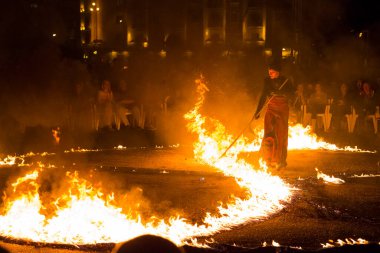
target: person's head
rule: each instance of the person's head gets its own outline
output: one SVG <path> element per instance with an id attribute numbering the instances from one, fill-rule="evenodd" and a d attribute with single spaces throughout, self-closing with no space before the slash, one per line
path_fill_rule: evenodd
<path id="1" fill-rule="evenodd" d="M 322 90 L 321 84 L 320 83 L 316 83 L 314 89 L 315 87 L 315 91 L 316 93 L 320 93 Z"/>
<path id="2" fill-rule="evenodd" d="M 111 91 L 111 84 L 109 80 L 103 80 L 102 85 L 101 87 L 103 91 Z"/>
<path id="3" fill-rule="evenodd" d="M 2 247 L 0 247 L 0 253 L 8 253 L 11 252 L 6 249 Z"/>
<path id="4" fill-rule="evenodd" d="M 75 90 L 76 94 L 81 94 L 83 92 L 84 88 L 84 86 L 85 86 L 83 81 L 77 81 L 75 84 Z"/>
<path id="5" fill-rule="evenodd" d="M 369 83 L 367 82 L 363 82 L 362 86 L 363 92 L 367 95 L 369 95 L 371 92 L 371 87 Z"/>
<path id="6" fill-rule="evenodd" d="M 126 91 L 128 88 L 127 82 L 125 80 L 121 79 L 119 82 L 119 90 L 122 91 Z"/>
<path id="7" fill-rule="evenodd" d="M 348 88 L 348 87 L 346 83 L 342 83 L 340 86 L 340 91 L 342 95 L 343 93 L 343 95 L 347 94 Z"/>
<path id="8" fill-rule="evenodd" d="M 116 246 L 112 251 L 112 253 L 149 253 L 153 252 L 158 253 L 182 253 L 184 252 L 182 248 L 178 248 L 175 244 L 168 240 L 164 238 L 158 236 L 152 235 L 143 235 L 138 237 L 137 237 L 126 242 L 121 243 Z"/>
<path id="9" fill-rule="evenodd" d="M 281 69 L 281 67 L 279 63 L 273 62 L 275 63 L 271 63 L 268 68 L 268 74 L 270 78 L 270 79 L 274 79 L 279 77 Z"/>

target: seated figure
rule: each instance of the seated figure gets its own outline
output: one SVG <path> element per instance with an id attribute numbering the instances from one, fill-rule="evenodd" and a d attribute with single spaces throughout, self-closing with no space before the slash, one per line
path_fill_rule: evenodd
<path id="1" fill-rule="evenodd" d="M 116 108 L 117 114 L 120 119 L 121 122 L 126 126 L 138 127 L 142 128 L 140 117 L 141 119 L 141 114 L 140 109 L 136 102 L 134 98 L 133 99 L 129 90 L 127 84 L 124 80 L 120 80 L 117 92 L 115 94 L 115 98 Z M 130 115 L 130 120 L 128 119 L 128 115 Z"/>
<path id="2" fill-rule="evenodd" d="M 113 107 L 114 105 L 114 100 L 113 93 L 111 88 L 111 84 L 109 80 L 103 80 L 101 87 L 98 91 L 97 98 L 97 108 L 99 119 L 99 123 L 100 127 L 110 129 L 112 129 Z"/>

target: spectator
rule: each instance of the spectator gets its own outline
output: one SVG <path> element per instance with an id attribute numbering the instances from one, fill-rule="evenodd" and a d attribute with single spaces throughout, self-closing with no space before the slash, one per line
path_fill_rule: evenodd
<path id="1" fill-rule="evenodd" d="M 112 130 L 112 122 L 113 112 L 114 100 L 113 93 L 111 88 L 111 84 L 109 80 L 103 80 L 101 87 L 102 88 L 98 91 L 97 98 L 97 111 L 99 118 L 99 125 L 100 127 L 105 129 Z"/>
<path id="2" fill-rule="evenodd" d="M 311 95 L 308 101 L 308 112 L 311 113 L 312 127 L 313 130 L 317 130 L 316 125 L 317 114 L 325 113 L 325 109 L 327 104 L 328 104 L 328 99 L 327 95 L 322 89 L 322 87 L 320 83 L 316 83 L 314 88 L 314 92 Z M 318 126 L 320 125 L 319 123 Z"/>
<path id="3" fill-rule="evenodd" d="M 359 127 L 362 131 L 369 127 L 367 124 L 367 116 L 370 115 L 375 114 L 376 110 L 376 106 L 375 91 L 368 81 L 363 81 L 362 84 L 358 99 L 358 103 L 356 103 L 356 107 L 355 108 L 357 109 L 359 118 L 358 119 Z"/>
<path id="4" fill-rule="evenodd" d="M 306 101 L 308 101 L 310 97 L 314 92 L 314 87 L 313 83 L 308 83 L 304 88 L 304 93 Z"/>
<path id="5" fill-rule="evenodd" d="M 69 113 L 71 117 L 71 122 L 70 126 L 73 128 L 71 129 L 82 132 L 88 130 L 90 130 L 91 126 L 91 113 L 93 101 L 84 81 L 76 81 L 74 89 L 74 93 L 69 106 Z"/>
<path id="6" fill-rule="evenodd" d="M 120 80 L 118 90 L 115 94 L 116 109 L 117 111 L 118 117 L 120 117 L 121 122 L 126 126 L 138 127 L 142 127 L 140 124 L 141 120 L 140 119 L 140 110 L 135 100 L 131 95 L 127 84 L 125 80 Z M 131 115 L 131 122 L 129 122 L 128 115 Z"/>
<path id="7" fill-rule="evenodd" d="M 316 83 L 318 84 L 315 84 L 314 91 L 311 95 L 308 101 L 309 111 L 311 113 L 312 117 L 312 119 L 315 119 L 317 114 L 322 113 L 324 113 L 325 109 L 325 105 L 326 106 L 328 102 L 328 98 L 326 93 L 322 90 L 322 87 L 320 83 Z"/>
<path id="8" fill-rule="evenodd" d="M 147 83 L 146 83 L 144 95 L 142 99 L 143 100 L 145 115 L 145 124 L 144 128 L 148 130 L 156 130 L 157 128 L 158 118 L 160 115 L 162 102 L 161 99 L 161 93 L 162 91 L 160 89 L 150 82 L 149 82 Z"/>
<path id="9" fill-rule="evenodd" d="M 360 108 L 363 114 L 366 115 L 374 114 L 375 112 L 376 103 L 375 98 L 375 91 L 371 85 L 366 81 L 364 81 L 362 85 L 362 89 L 360 93 L 361 102 L 361 106 Z"/>
<path id="10" fill-rule="evenodd" d="M 343 126 L 347 126 L 347 123 L 345 119 L 345 115 L 351 113 L 352 102 L 353 102 L 348 90 L 348 86 L 346 83 L 342 83 L 339 88 L 339 93 L 335 97 L 333 101 L 332 108 L 332 115 L 333 113 L 332 124 L 333 128 L 338 131 L 343 129 Z"/>
<path id="11" fill-rule="evenodd" d="M 295 92 L 295 96 L 294 100 L 292 104 L 293 109 L 296 114 L 297 123 L 302 123 L 302 119 L 303 115 L 302 106 L 305 105 L 306 105 L 306 101 L 304 89 L 304 85 L 301 83 L 299 84 L 298 84 Z"/>
<path id="12" fill-rule="evenodd" d="M 0 253 L 8 253 L 11 252 L 6 249 L 2 247 L 0 247 Z"/>
<path id="13" fill-rule="evenodd" d="M 143 235 L 138 237 L 137 237 L 126 242 L 119 244 L 113 249 L 112 253 L 169 253 L 182 253 L 184 252 L 183 248 L 178 248 L 175 244 L 168 240 L 158 236 L 152 235 Z"/>

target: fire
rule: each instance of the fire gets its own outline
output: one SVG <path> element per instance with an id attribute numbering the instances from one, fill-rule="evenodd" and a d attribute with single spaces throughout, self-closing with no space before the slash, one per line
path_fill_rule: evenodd
<path id="1" fill-rule="evenodd" d="M 65 150 L 64 153 L 79 153 L 94 152 L 98 152 L 102 150 L 96 149 L 88 149 L 77 147 L 79 148 L 74 149 L 74 148 L 69 149 L 71 150 Z"/>
<path id="2" fill-rule="evenodd" d="M 298 124 L 289 126 L 288 141 L 288 150 L 318 150 L 341 151 L 351 152 L 372 153 L 376 153 L 376 151 L 372 151 L 360 149 L 358 147 L 354 147 L 346 146 L 342 148 L 330 143 L 326 142 L 320 137 L 313 133 L 310 126 L 303 127 L 301 124 Z M 263 130 L 259 130 L 255 129 L 256 139 L 252 141 L 251 147 L 251 151 L 258 151 L 260 148 L 260 141 L 262 138 L 264 133 Z"/>
<path id="3" fill-rule="evenodd" d="M 359 238 L 356 240 L 355 240 L 351 238 L 347 238 L 344 240 L 338 239 L 335 243 L 333 240 L 329 240 L 329 242 L 324 244 L 322 242 L 321 245 L 324 248 L 329 248 L 342 246 L 347 245 L 365 245 L 369 243 L 367 240 L 360 238 Z"/>
<path id="4" fill-rule="evenodd" d="M 56 145 L 57 143 L 57 146 L 60 142 L 61 136 L 60 138 L 61 130 L 60 132 L 60 127 L 56 127 L 58 128 L 53 128 L 52 131 L 52 135 L 54 139 Z"/>
<path id="5" fill-rule="evenodd" d="M 200 136 L 195 145 L 194 154 L 199 161 L 211 165 L 220 170 L 227 176 L 235 177 L 238 184 L 247 190 L 247 197 L 243 199 L 232 197 L 230 202 L 219 206 L 217 214 L 206 213 L 202 224 L 192 224 L 184 218 L 178 217 L 161 218 L 155 217 L 143 219 L 138 212 L 131 212 L 119 206 L 132 206 L 139 203 L 118 203 L 114 194 L 106 194 L 86 180 L 79 177 L 78 173 L 67 173 L 65 178 L 68 185 L 64 187 L 65 192 L 60 192 L 57 198 L 51 192 L 50 201 L 46 201 L 39 193 L 40 185 L 38 181 L 42 168 L 33 171 L 18 179 L 12 185 L 11 194 L 7 194 L 3 202 L 3 210 L 0 216 L 0 235 L 34 241 L 73 244 L 88 244 L 125 241 L 143 234 L 154 234 L 167 238 L 177 244 L 191 243 L 199 245 L 195 238 L 199 236 L 208 236 L 252 220 L 263 219 L 282 209 L 291 198 L 291 189 L 278 177 L 272 176 L 263 169 L 256 169 L 241 159 L 237 158 L 238 153 L 249 148 L 242 139 L 223 159 L 218 159 L 221 153 L 230 143 L 232 136 L 226 134 L 224 126 L 214 119 L 208 119 L 200 114 L 199 110 L 204 100 L 204 95 L 207 88 L 202 80 L 197 80 L 198 85 L 199 99 L 193 110 L 185 115 L 189 122 L 189 129 Z M 214 130 L 209 132 L 204 124 L 207 120 L 213 124 Z"/>
<path id="6" fill-rule="evenodd" d="M 329 176 L 323 173 L 316 168 L 317 174 L 317 179 L 322 179 L 325 183 L 340 184 L 346 183 L 345 182 L 345 181 L 339 178 L 335 178 L 334 176 Z"/>
<path id="7" fill-rule="evenodd" d="M 92 185 L 89 181 L 79 177 L 78 173 L 67 173 L 64 181 L 68 183 L 63 192 L 53 193 L 48 197 L 39 195 L 40 186 L 38 180 L 43 168 L 37 169 L 16 180 L 11 186 L 4 198 L 2 210 L 0 214 L 0 235 L 3 236 L 41 242 L 76 244 L 115 243 L 131 239 L 137 236 L 145 234 L 152 234 L 164 237 L 179 245 L 187 243 L 198 244 L 195 237 L 212 235 L 216 233 L 253 220 L 261 220 L 281 210 L 291 199 L 293 189 L 279 178 L 268 173 L 264 163 L 260 168 L 256 168 L 238 156 L 242 152 L 258 150 L 260 138 L 249 142 L 246 136 L 238 140 L 225 156 L 219 158 L 233 140 L 233 136 L 228 134 L 225 128 L 219 121 L 202 115 L 200 111 L 205 99 L 205 95 L 208 90 L 203 78 L 196 80 L 198 96 L 198 100 L 193 109 L 184 116 L 188 121 L 188 129 L 199 137 L 194 144 L 194 156 L 199 162 L 207 164 L 222 172 L 227 176 L 234 177 L 239 185 L 247 191 L 244 199 L 231 197 L 231 202 L 219 205 L 217 214 L 206 213 L 202 224 L 193 224 L 180 216 L 170 217 L 152 217 L 143 219 L 137 211 L 131 211 L 137 203 L 120 202 L 119 198 L 111 193 L 107 194 L 101 189 Z M 296 127 L 290 130 L 289 148 L 306 148 L 299 146 L 300 142 L 313 149 L 327 147 L 319 144 L 304 128 Z M 65 152 L 88 152 L 94 150 L 73 149 Z M 327 148 L 336 148 L 328 144 Z"/>

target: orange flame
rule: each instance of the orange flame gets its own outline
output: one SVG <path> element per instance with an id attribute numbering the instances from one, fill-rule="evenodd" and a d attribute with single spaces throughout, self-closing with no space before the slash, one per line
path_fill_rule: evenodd
<path id="1" fill-rule="evenodd" d="M 281 209 L 286 202 L 290 200 L 292 190 L 278 177 L 271 176 L 264 170 L 256 170 L 243 160 L 236 158 L 239 152 L 248 148 L 242 138 L 226 157 L 218 160 L 221 151 L 229 145 L 232 136 L 225 133 L 225 127 L 215 120 L 206 118 L 199 113 L 199 109 L 204 100 L 204 94 L 207 89 L 206 85 L 201 80 L 197 80 L 198 89 L 200 96 L 195 108 L 186 115 L 191 131 L 199 135 L 198 142 L 194 143 L 195 149 L 194 154 L 200 161 L 209 164 L 222 171 L 225 175 L 235 177 L 238 184 L 247 189 L 247 199 L 234 198 L 230 203 L 218 206 L 219 213 L 214 215 L 207 213 L 203 220 L 203 224 L 191 224 L 186 219 L 179 217 L 171 217 L 167 219 L 152 217 L 143 222 L 140 215 L 125 214 L 115 201 L 113 195 L 107 195 L 93 186 L 89 182 L 78 177 L 78 173 L 67 173 L 66 177 L 69 184 L 65 192 L 51 204 L 43 203 L 39 194 L 39 185 L 37 181 L 40 170 L 37 170 L 20 178 L 13 184 L 14 196 L 10 196 L 4 199 L 3 215 L 0 215 L 0 235 L 42 242 L 66 243 L 71 244 L 87 244 L 109 242 L 121 242 L 143 234 L 156 234 L 169 239 L 179 245 L 186 243 L 198 244 L 196 240 L 196 236 L 207 236 L 251 220 L 261 219 Z M 214 127 L 214 131 L 209 131 L 204 128 L 205 121 L 210 121 Z"/>
<path id="2" fill-rule="evenodd" d="M 316 168 L 317 174 L 317 179 L 321 179 L 326 183 L 338 184 L 342 184 L 346 182 L 345 181 L 339 178 L 337 178 L 333 176 L 329 176 L 323 173 Z"/>
<path id="3" fill-rule="evenodd" d="M 4 198 L 2 211 L 0 217 L 0 235 L 10 237 L 41 242 L 76 244 L 89 244 L 111 242 L 121 242 L 145 234 L 152 234 L 159 235 L 168 239 L 179 245 L 186 243 L 197 244 L 196 237 L 201 236 L 208 236 L 248 221 L 263 219 L 283 208 L 285 204 L 291 200 L 292 189 L 279 178 L 268 173 L 264 164 L 259 169 L 254 167 L 238 156 L 242 152 L 258 150 L 259 139 L 249 142 L 246 137 L 240 138 L 224 157 L 219 158 L 233 140 L 232 135 L 227 134 L 224 126 L 216 120 L 202 115 L 200 111 L 205 99 L 205 95 L 208 90 L 203 78 L 196 80 L 199 97 L 195 107 L 184 116 L 189 121 L 188 129 L 199 137 L 194 144 L 194 156 L 198 161 L 212 166 L 226 175 L 235 178 L 237 183 L 247 191 L 245 199 L 233 197 L 229 203 L 219 206 L 217 214 L 206 213 L 202 224 L 192 224 L 185 219 L 178 216 L 165 219 L 156 217 L 152 217 L 143 221 L 138 213 L 125 213 L 115 199 L 113 194 L 104 194 L 102 190 L 92 186 L 90 182 L 80 178 L 77 173 L 67 173 L 66 177 L 68 184 L 66 191 L 52 202 L 44 203 L 39 193 L 40 186 L 37 181 L 41 169 L 32 172 L 18 179 L 13 184 L 9 195 Z M 85 152 L 89 151 L 77 149 L 67 152 Z M 300 133 L 303 129 L 298 129 L 295 133 Z M 137 203 L 122 203 L 123 205 Z M 23 157 L 36 155 L 30 154 Z"/>

